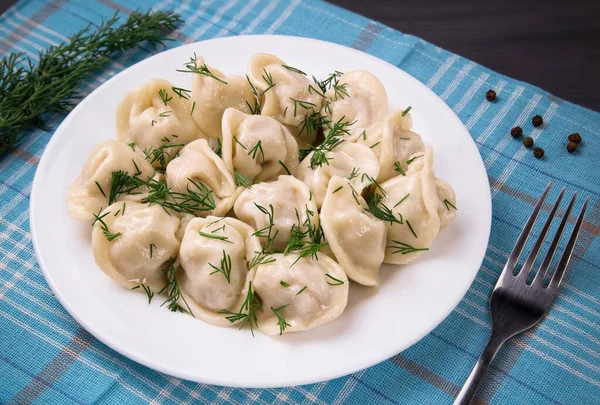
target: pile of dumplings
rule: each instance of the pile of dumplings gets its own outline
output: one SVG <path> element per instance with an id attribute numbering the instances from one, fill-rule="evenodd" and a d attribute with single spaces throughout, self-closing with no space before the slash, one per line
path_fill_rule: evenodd
<path id="1" fill-rule="evenodd" d="M 103 141 L 92 149 L 80 173 L 67 191 L 67 210 L 72 219 L 92 222 L 92 248 L 96 263 L 109 277 L 125 288 L 147 292 L 149 300 L 160 292 L 168 294 L 169 309 L 181 309 L 210 324 L 224 327 L 247 324 L 268 335 L 308 330 L 339 317 L 348 303 L 349 279 L 366 286 L 378 286 L 381 263 L 401 265 L 414 261 L 427 252 L 436 236 L 452 223 L 457 209 L 453 187 L 433 174 L 433 152 L 412 129 L 411 108 L 389 112 L 386 90 L 380 81 L 368 71 L 337 72 L 320 82 L 270 54 L 256 54 L 250 59 L 246 76 L 228 76 L 195 56 L 184 67 L 192 81 L 190 91 L 158 78 L 124 95 L 116 112 L 116 139 Z M 326 157 L 317 165 L 314 153 Z M 344 129 L 332 136 L 333 127 Z"/>

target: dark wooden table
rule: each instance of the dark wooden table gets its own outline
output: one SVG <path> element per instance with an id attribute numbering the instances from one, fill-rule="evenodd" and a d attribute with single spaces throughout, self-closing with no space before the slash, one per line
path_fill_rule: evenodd
<path id="1" fill-rule="evenodd" d="M 503 74 L 538 86 L 566 100 L 600 111 L 600 0 L 411 0 L 329 0 L 333 3 L 363 15 L 406 33 L 415 35 Z M 16 0 L 0 0 L 0 12 L 13 4 Z"/>

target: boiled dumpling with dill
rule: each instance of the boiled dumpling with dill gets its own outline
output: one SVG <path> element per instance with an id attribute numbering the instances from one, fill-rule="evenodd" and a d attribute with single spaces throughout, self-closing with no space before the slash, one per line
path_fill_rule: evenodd
<path id="1" fill-rule="evenodd" d="M 377 158 L 368 146 L 351 142 L 343 141 L 331 150 L 324 149 L 319 146 L 302 160 L 298 168 L 297 177 L 305 183 L 311 191 L 317 207 L 320 208 L 325 197 L 330 179 L 335 176 L 348 178 L 358 194 L 379 175 L 379 163 Z"/>
<path id="2" fill-rule="evenodd" d="M 297 226 L 301 232 L 307 232 L 318 228 L 318 216 L 315 201 L 306 185 L 301 181 L 292 176 L 282 175 L 275 181 L 255 184 L 250 188 L 243 191 L 235 202 L 234 209 L 235 216 L 255 229 L 264 248 L 268 251 L 284 251 L 288 245 L 293 227 Z M 307 239 L 312 235 L 305 234 Z"/>
<path id="3" fill-rule="evenodd" d="M 222 159 L 213 151 L 206 140 L 202 139 L 188 144 L 181 151 L 178 157 L 170 162 L 166 170 L 166 182 L 171 192 L 176 194 L 180 203 L 193 203 L 195 215 L 205 217 L 209 215 L 223 216 L 230 210 L 242 189 L 236 185 L 233 174 L 226 166 Z"/>
<path id="4" fill-rule="evenodd" d="M 306 77 L 305 73 L 295 68 L 288 66 L 285 62 L 273 55 L 267 54 L 256 54 L 249 60 L 248 71 L 248 76 L 256 91 L 255 114 L 260 108 L 260 114 L 272 117 L 286 125 L 292 134 L 297 138 L 300 148 L 304 148 L 315 141 L 317 134 L 314 127 L 308 124 L 307 118 L 318 119 L 323 99 L 318 86 L 312 81 Z"/>
<path id="5" fill-rule="evenodd" d="M 386 243 L 386 224 L 371 214 L 365 201 L 353 187 L 350 180 L 334 176 L 329 183 L 327 193 L 320 214 L 321 223 L 325 237 L 336 258 L 349 278 L 361 284 L 369 286 L 377 286 L 379 282 L 379 270 L 384 260 Z"/>
<path id="6" fill-rule="evenodd" d="M 137 152 L 123 142 L 115 140 L 106 140 L 95 146 L 90 152 L 84 164 L 80 173 L 67 190 L 67 211 L 72 218 L 80 220 L 89 220 L 102 209 L 115 202 L 119 199 L 132 200 L 137 200 L 141 199 L 141 194 L 130 194 L 121 198 L 111 193 L 113 178 L 112 172 L 123 172 L 147 180 L 153 176 L 155 172 L 152 166 L 145 160 L 143 155 Z"/>
<path id="7" fill-rule="evenodd" d="M 196 218 L 190 221 L 186 228 L 179 254 L 181 269 L 178 273 L 177 278 L 182 294 L 180 306 L 184 308 L 188 307 L 196 318 L 217 326 L 229 326 L 240 321 L 239 317 L 230 318 L 231 314 L 241 313 L 243 304 L 250 287 L 250 283 L 254 275 L 254 269 L 250 269 L 249 264 L 257 251 L 261 250 L 260 244 L 251 227 L 236 219 L 210 216 L 206 218 Z"/>
<path id="8" fill-rule="evenodd" d="M 192 104 L 190 100 L 191 95 L 190 90 L 177 87 L 167 80 L 159 79 L 152 79 L 142 86 L 125 94 L 117 107 L 116 121 L 117 129 L 117 139 L 136 147 L 144 152 L 155 168 L 163 171 L 167 164 L 183 146 L 197 139 L 206 137 L 195 122 L 191 115 Z"/>
<path id="9" fill-rule="evenodd" d="M 160 206 L 125 201 L 112 204 L 96 216 L 92 233 L 92 250 L 96 264 L 110 277 L 120 285 L 127 288 L 135 288 L 141 286 L 156 292 L 163 288 L 166 283 L 165 271 L 172 265 L 178 254 L 180 243 L 178 236 L 178 229 L 181 224 L 180 217 L 173 213 L 169 213 Z"/>
<path id="10" fill-rule="evenodd" d="M 270 262 L 257 266 L 253 282 L 254 292 L 260 299 L 262 303 L 262 310 L 256 309 L 259 330 L 268 335 L 280 335 L 284 333 L 308 330 L 332 321 L 341 315 L 347 303 L 349 289 L 348 280 L 343 270 L 333 259 L 322 253 L 318 253 L 318 259 L 309 256 L 301 257 L 296 253 L 286 255 L 282 254 L 272 254 Z"/>
<path id="11" fill-rule="evenodd" d="M 383 85 L 375 75 L 363 70 L 356 70 L 342 75 L 334 79 L 335 83 L 331 87 L 326 94 L 327 99 L 324 103 L 321 114 L 331 123 L 335 123 L 341 120 L 352 124 L 349 134 L 344 137 L 354 141 L 365 133 L 367 138 L 371 132 L 380 131 L 380 126 L 388 112 L 388 102 L 387 93 Z"/>
<path id="12" fill-rule="evenodd" d="M 378 206 L 389 209 L 396 219 L 386 223 L 388 231 L 385 263 L 404 264 L 414 261 L 427 251 L 441 230 L 453 221 L 455 214 L 455 198 L 451 186 L 442 180 L 437 179 L 433 171 L 433 150 L 429 147 L 424 154 L 412 156 L 420 162 L 409 168 L 405 176 L 400 175 L 392 178 L 380 185 L 381 189 L 374 194 L 379 196 Z"/>
<path id="13" fill-rule="evenodd" d="M 250 113 L 250 106 L 254 101 L 254 97 L 247 79 L 241 76 L 227 76 L 217 69 L 207 65 L 202 57 L 194 56 L 180 71 L 192 73 L 192 116 L 202 131 L 211 138 L 221 139 L 222 128 L 221 127 L 223 114 L 227 108 L 234 108 L 245 113 Z"/>
<path id="14" fill-rule="evenodd" d="M 405 110 L 395 110 L 386 117 L 381 131 L 376 131 L 372 132 L 366 137 L 360 136 L 357 141 L 370 147 L 379 160 L 380 166 L 380 171 L 377 181 L 382 182 L 397 175 L 403 175 L 408 169 L 410 158 L 413 155 L 424 151 L 425 147 L 420 135 L 410 130 L 412 126 L 412 120 L 409 113 Z"/>
<path id="15" fill-rule="evenodd" d="M 238 185 L 249 185 L 252 180 L 256 182 L 275 180 L 281 174 L 294 174 L 298 166 L 298 145 L 295 139 L 283 124 L 271 117 L 258 115 L 249 115 L 231 108 L 226 110 L 223 119 L 223 137 L 222 152 L 224 161 L 230 171 L 235 171 Z"/>

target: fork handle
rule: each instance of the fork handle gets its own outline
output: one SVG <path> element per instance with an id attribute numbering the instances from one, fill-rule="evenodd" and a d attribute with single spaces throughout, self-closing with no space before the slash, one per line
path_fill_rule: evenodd
<path id="1" fill-rule="evenodd" d="M 499 349 L 506 340 L 506 338 L 498 336 L 493 333 L 492 334 L 482 354 L 478 360 L 475 366 L 458 395 L 453 405 L 469 405 L 473 399 L 494 357 Z"/>

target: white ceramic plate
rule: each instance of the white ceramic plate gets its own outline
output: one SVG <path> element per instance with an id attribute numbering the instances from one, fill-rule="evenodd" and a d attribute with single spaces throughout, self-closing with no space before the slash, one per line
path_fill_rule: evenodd
<path id="1" fill-rule="evenodd" d="M 205 41 L 176 48 L 149 58 L 122 72 L 98 88 L 74 109 L 57 130 L 48 145 L 38 167 L 31 195 L 31 228 L 36 254 L 47 281 L 62 304 L 78 322 L 97 338 L 118 352 L 142 364 L 177 377 L 204 383 L 244 387 L 269 387 L 305 384 L 339 377 L 378 363 L 409 347 L 434 329 L 457 305 L 474 279 L 485 254 L 491 223 L 491 198 L 485 169 L 477 149 L 466 129 L 449 108 L 425 86 L 394 66 L 367 54 L 338 45 L 304 38 L 277 36 L 240 36 Z M 90 149 L 102 140 L 114 137 L 116 106 L 123 93 L 155 77 L 165 78 L 182 87 L 190 88 L 190 75 L 174 71 L 195 52 L 205 57 L 208 63 L 229 74 L 245 74 L 246 64 L 251 55 L 258 52 L 274 53 L 290 65 L 320 77 L 336 70 L 366 69 L 380 78 L 387 90 L 392 108 L 413 107 L 414 128 L 435 151 L 435 168 L 438 175 L 452 184 L 456 193 L 458 211 L 455 223 L 440 235 L 428 253 L 415 263 L 402 267 L 384 266 L 379 289 L 352 284 L 347 309 L 338 319 L 315 330 L 272 338 L 259 333 L 253 338 L 249 331 L 211 326 L 184 314 L 174 313 L 159 307 L 163 297 L 157 297 L 148 306 L 146 296 L 120 288 L 96 267 L 91 253 L 90 224 L 77 222 L 68 217 L 65 205 L 66 189 L 79 172 Z"/>

